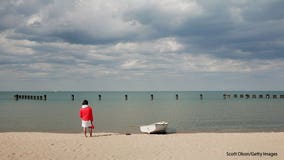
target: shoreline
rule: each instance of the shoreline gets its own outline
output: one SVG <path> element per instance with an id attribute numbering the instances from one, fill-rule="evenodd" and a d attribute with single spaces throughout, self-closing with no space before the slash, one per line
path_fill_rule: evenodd
<path id="1" fill-rule="evenodd" d="M 211 131 L 183 131 L 175 132 L 169 131 L 165 133 L 158 134 L 156 135 L 161 135 L 178 134 L 187 134 L 212 133 L 284 133 L 284 130 L 280 129 L 278 130 L 239 130 L 241 131 L 233 130 L 229 130 Z M 10 130 L 12 131 L 0 131 L 0 135 L 2 133 L 46 133 L 63 134 L 79 134 L 84 133 L 81 131 L 76 132 L 68 131 L 64 131 L 60 132 L 56 131 L 14 131 Z M 104 133 L 123 134 L 144 134 L 146 133 L 136 132 L 118 132 L 106 131 L 98 132 L 94 131 L 92 132 L 96 134 Z M 153 135 L 155 135 L 154 133 Z"/>
<path id="2" fill-rule="evenodd" d="M 210 159 L 214 160 L 227 159 L 248 159 L 279 160 L 284 158 L 284 152 L 282 148 L 284 145 L 284 132 L 275 132 L 239 133 L 179 133 L 159 135 L 135 134 L 128 135 L 117 133 L 95 133 L 93 137 L 84 138 L 83 133 L 54 133 L 32 132 L 6 132 L 0 134 L 0 156 L 2 160 L 15 159 L 69 159 L 73 160 L 82 159 L 130 159 L 159 159 L 163 160 L 178 159 Z"/>

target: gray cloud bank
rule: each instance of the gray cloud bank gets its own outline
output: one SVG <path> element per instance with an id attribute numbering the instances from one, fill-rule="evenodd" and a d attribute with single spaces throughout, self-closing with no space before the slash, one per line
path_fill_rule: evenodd
<path id="1" fill-rule="evenodd" d="M 34 90 L 42 89 L 47 90 L 134 90 L 187 90 L 260 89 L 278 89 L 283 78 L 284 58 L 284 1 L 278 0 L 241 0 L 237 1 L 231 0 L 208 1 L 202 0 L 165 0 L 161 1 L 151 0 L 147 1 L 133 0 L 110 1 L 90 0 L 63 0 L 59 1 L 47 0 L 37 1 L 31 0 L 0 1 L 0 77 L 1 81 L 0 90 Z"/>

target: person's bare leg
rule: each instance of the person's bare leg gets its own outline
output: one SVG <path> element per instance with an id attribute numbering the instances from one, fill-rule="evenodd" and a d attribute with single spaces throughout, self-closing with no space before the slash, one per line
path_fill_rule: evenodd
<path id="1" fill-rule="evenodd" d="M 91 138 L 92 136 L 92 128 L 89 128 L 90 136 Z"/>
<path id="2" fill-rule="evenodd" d="M 87 137 L 87 130 L 84 126 L 83 129 L 85 137 Z"/>

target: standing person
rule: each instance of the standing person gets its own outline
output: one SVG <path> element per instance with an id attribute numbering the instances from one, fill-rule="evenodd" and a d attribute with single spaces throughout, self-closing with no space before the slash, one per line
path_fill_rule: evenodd
<path id="1" fill-rule="evenodd" d="M 82 103 L 82 107 L 80 109 L 80 117 L 82 122 L 82 126 L 84 131 L 85 137 L 87 137 L 87 128 L 89 128 L 90 137 L 92 137 L 92 129 L 94 128 L 93 121 L 93 115 L 91 106 L 88 105 L 88 101 L 86 100 L 85 99 Z"/>

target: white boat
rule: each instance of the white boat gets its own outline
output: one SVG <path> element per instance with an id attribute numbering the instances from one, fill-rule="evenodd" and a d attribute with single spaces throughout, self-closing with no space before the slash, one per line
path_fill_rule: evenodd
<path id="1" fill-rule="evenodd" d="M 156 133 L 166 133 L 166 129 L 167 129 L 168 122 L 162 121 L 161 122 L 157 122 L 152 124 L 140 126 L 140 131 L 143 133 L 149 133 L 147 134 Z"/>

